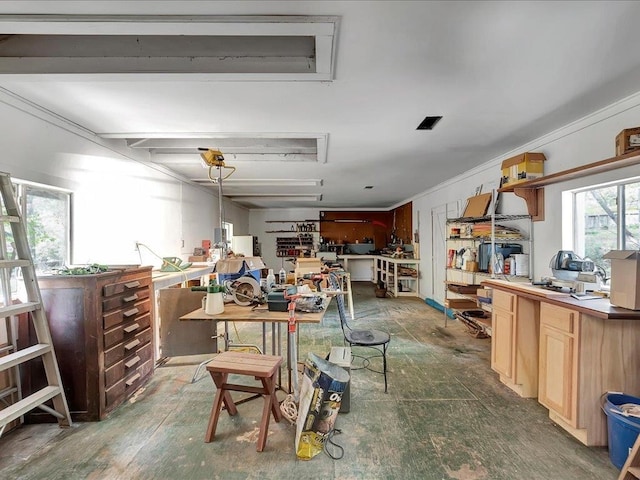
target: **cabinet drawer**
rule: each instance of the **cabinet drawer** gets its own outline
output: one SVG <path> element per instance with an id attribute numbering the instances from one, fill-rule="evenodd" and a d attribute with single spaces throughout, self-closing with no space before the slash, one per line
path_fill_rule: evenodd
<path id="1" fill-rule="evenodd" d="M 119 381 L 121 381 L 124 377 L 125 370 L 124 361 L 121 360 L 115 364 L 105 370 L 104 379 L 106 389 L 108 389 L 114 385 Z"/>
<path id="2" fill-rule="evenodd" d="M 125 339 L 120 343 L 117 344 L 104 352 L 104 362 L 106 368 L 118 362 L 131 355 L 143 346 L 150 343 L 152 334 L 150 327 L 145 329 L 135 335 Z"/>
<path id="3" fill-rule="evenodd" d="M 133 336 L 150 326 L 150 314 L 148 313 L 136 319 L 128 322 L 120 324 L 104 333 L 104 344 L 105 348 L 109 348 L 117 343 L 121 342 L 126 338 Z"/>
<path id="4" fill-rule="evenodd" d="M 108 297 L 126 292 L 131 292 L 143 287 L 148 287 L 151 283 L 151 278 L 148 276 L 131 276 L 133 277 L 123 279 L 116 283 L 104 285 L 103 290 L 103 296 Z"/>
<path id="5" fill-rule="evenodd" d="M 540 321 L 542 325 L 550 326 L 551 327 L 567 333 L 574 333 L 575 325 L 575 321 L 577 317 L 577 313 L 576 311 L 542 302 L 540 308 Z"/>
<path id="6" fill-rule="evenodd" d="M 106 389 L 105 393 L 106 399 L 106 406 L 108 407 L 112 405 L 117 404 L 123 399 L 125 392 L 125 383 L 124 379 L 122 379 L 112 386 Z"/>
<path id="7" fill-rule="evenodd" d="M 132 355 L 128 357 L 123 360 L 124 366 L 124 376 L 127 377 L 131 374 L 132 371 L 138 368 L 151 358 L 152 352 L 151 344 L 148 343 L 135 351 Z"/>
<path id="8" fill-rule="evenodd" d="M 144 383 L 151 373 L 153 368 L 153 361 L 154 360 L 150 359 L 143 363 L 129 375 L 125 378 L 124 382 L 125 396 L 128 397 L 131 395 Z"/>
<path id="9" fill-rule="evenodd" d="M 103 315 L 103 322 L 105 331 L 125 321 L 136 319 L 141 315 L 150 311 L 150 301 L 147 297 L 147 299 L 129 306 Z"/>
<path id="10" fill-rule="evenodd" d="M 492 302 L 493 308 L 497 308 L 505 311 L 513 313 L 515 310 L 515 295 L 508 293 L 500 290 L 494 289 Z"/>
<path id="11" fill-rule="evenodd" d="M 104 312 L 118 308 L 125 307 L 150 296 L 150 290 L 147 286 L 143 288 L 140 288 L 118 295 L 103 299 L 102 304 L 103 304 L 102 308 Z"/>

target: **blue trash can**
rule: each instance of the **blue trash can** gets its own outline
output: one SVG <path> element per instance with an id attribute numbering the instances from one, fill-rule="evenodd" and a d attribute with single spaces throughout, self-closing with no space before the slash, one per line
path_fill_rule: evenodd
<path id="1" fill-rule="evenodd" d="M 607 417 L 609 458 L 614 465 L 620 470 L 626 461 L 631 450 L 640 432 L 640 418 L 621 415 L 622 411 L 619 406 L 624 404 L 631 403 L 640 405 L 640 398 L 618 393 L 607 393 L 605 402 L 602 407 Z"/>

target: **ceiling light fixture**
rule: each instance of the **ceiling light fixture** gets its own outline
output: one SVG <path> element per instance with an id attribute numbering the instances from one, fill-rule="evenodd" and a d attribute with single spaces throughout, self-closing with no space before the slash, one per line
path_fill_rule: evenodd
<path id="1" fill-rule="evenodd" d="M 291 201 L 318 201 L 322 200 L 322 194 L 258 194 L 260 193 L 252 194 L 247 193 L 237 195 L 229 194 L 225 195 L 235 201 L 250 200 L 254 200 L 258 199 L 284 201 L 284 202 Z"/>
<path id="2" fill-rule="evenodd" d="M 323 179 L 230 179 L 225 181 L 225 185 L 235 187 L 304 187 L 323 186 Z M 191 180 L 195 182 L 207 182 L 209 179 L 199 178 L 192 178 Z"/>

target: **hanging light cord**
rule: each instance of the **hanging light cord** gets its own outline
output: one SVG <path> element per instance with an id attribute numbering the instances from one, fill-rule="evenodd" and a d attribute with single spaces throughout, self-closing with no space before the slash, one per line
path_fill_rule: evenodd
<path id="1" fill-rule="evenodd" d="M 188 280 L 185 269 L 181 268 L 178 264 L 173 263 L 167 260 L 163 257 L 159 255 L 155 252 L 149 247 L 145 244 L 140 242 L 136 242 L 136 246 L 138 251 L 140 260 L 140 264 L 142 264 L 142 255 L 139 247 L 141 246 L 145 248 L 153 255 L 159 259 L 164 263 L 170 264 L 170 265 L 178 270 L 184 277 L 183 283 L 189 282 Z"/>

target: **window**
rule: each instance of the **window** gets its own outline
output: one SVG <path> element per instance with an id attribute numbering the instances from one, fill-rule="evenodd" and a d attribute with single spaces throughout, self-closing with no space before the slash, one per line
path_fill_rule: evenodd
<path id="1" fill-rule="evenodd" d="M 574 249 L 579 256 L 587 257 L 606 270 L 608 276 L 610 272 L 610 263 L 602 257 L 611 250 L 620 249 L 637 250 L 640 245 L 640 181 L 636 179 L 627 182 L 593 187 L 573 193 L 573 202 L 575 223 L 574 234 Z"/>
<path id="2" fill-rule="evenodd" d="M 232 241 L 233 235 L 233 224 L 228 222 L 223 221 L 222 225 L 225 232 L 224 237 L 223 237 L 225 242 L 227 251 L 231 250 Z"/>
<path id="3" fill-rule="evenodd" d="M 66 191 L 32 183 L 22 182 L 14 179 L 14 186 L 17 200 L 25 223 L 28 241 L 37 274 L 48 273 L 55 269 L 68 265 L 70 257 L 71 199 L 71 194 Z M 22 294 L 16 294 L 23 289 L 20 268 L 15 268 L 11 275 L 12 295 L 22 298 Z M 7 258 L 16 258 L 15 245 L 10 225 L 6 223 L 4 232 L 7 242 Z"/>

